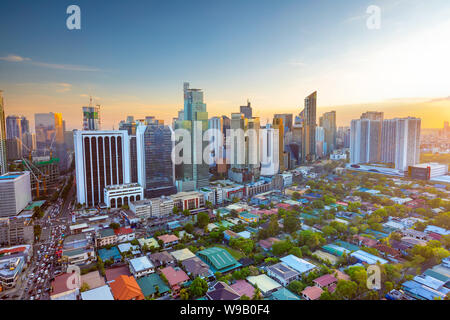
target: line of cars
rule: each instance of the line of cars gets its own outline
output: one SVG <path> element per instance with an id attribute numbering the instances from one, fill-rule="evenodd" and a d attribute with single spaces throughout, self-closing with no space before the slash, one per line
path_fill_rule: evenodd
<path id="1" fill-rule="evenodd" d="M 36 259 L 31 273 L 25 287 L 25 295 L 24 299 L 37 300 L 45 300 L 49 299 L 51 289 L 50 284 L 54 277 L 62 272 L 60 267 L 62 250 L 62 244 L 65 231 L 67 227 L 63 225 L 55 225 L 52 229 L 51 239 L 49 243 L 41 244 L 36 253 Z"/>

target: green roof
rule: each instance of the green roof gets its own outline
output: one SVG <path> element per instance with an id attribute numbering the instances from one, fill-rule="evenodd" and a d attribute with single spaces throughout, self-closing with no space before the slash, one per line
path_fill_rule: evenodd
<path id="1" fill-rule="evenodd" d="M 151 274 L 141 278 L 137 279 L 137 282 L 143 293 L 145 297 L 153 295 L 156 291 L 156 285 L 158 288 L 159 293 L 163 294 L 169 291 L 169 288 L 159 275 L 155 273 Z"/>
<path id="2" fill-rule="evenodd" d="M 438 280 L 445 282 L 447 282 L 450 278 L 442 274 L 430 269 L 428 269 L 428 270 L 424 272 L 424 274 L 432 277 Z"/>
<path id="3" fill-rule="evenodd" d="M 34 209 L 34 207 L 41 207 L 46 201 L 47 200 L 43 200 L 41 201 L 37 201 L 33 202 L 23 210 L 27 211 L 30 211 Z"/>
<path id="4" fill-rule="evenodd" d="M 198 252 L 197 254 L 202 257 L 217 270 L 219 271 L 232 266 L 238 264 L 238 263 L 231 255 L 227 250 L 220 248 L 216 247 L 212 247 Z"/>
<path id="5" fill-rule="evenodd" d="M 116 235 L 115 234 L 113 229 L 112 228 L 108 228 L 106 229 L 102 229 L 99 231 L 101 239 L 102 238 L 112 236 Z"/>
<path id="6" fill-rule="evenodd" d="M 84 253 L 87 251 L 83 248 L 79 248 L 77 249 L 66 251 L 63 252 L 63 256 L 70 256 L 68 257 L 79 255 Z"/>
<path id="7" fill-rule="evenodd" d="M 278 290 L 271 295 L 270 300 L 302 300 L 298 296 L 292 293 L 292 292 L 285 288 L 283 288 Z"/>

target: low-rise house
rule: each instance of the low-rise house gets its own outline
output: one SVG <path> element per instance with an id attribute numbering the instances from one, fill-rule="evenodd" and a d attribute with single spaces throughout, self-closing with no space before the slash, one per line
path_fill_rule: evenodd
<path id="1" fill-rule="evenodd" d="M 214 284 L 211 290 L 210 290 L 206 293 L 206 297 L 210 300 L 217 300 L 215 301 L 222 300 L 237 300 L 241 297 L 240 296 L 233 288 L 224 282 L 219 281 Z"/>
<path id="2" fill-rule="evenodd" d="M 15 257 L 13 258 L 3 258 L 0 261 L 0 287 L 6 289 L 14 288 L 19 277 L 23 270 L 25 263 L 25 259 L 22 257 Z"/>
<path id="3" fill-rule="evenodd" d="M 432 239 L 430 237 L 427 233 L 416 230 L 410 229 L 405 229 L 407 230 L 402 230 L 401 232 L 403 236 L 414 238 L 420 240 L 428 241 Z"/>
<path id="4" fill-rule="evenodd" d="M 253 286 L 257 286 L 259 288 L 261 292 L 264 296 L 268 296 L 272 293 L 281 288 L 281 285 L 266 275 L 264 274 L 260 274 L 262 275 L 255 276 L 251 276 L 247 277 L 247 281 L 251 283 Z"/>
<path id="5" fill-rule="evenodd" d="M 315 285 L 323 290 L 325 290 L 325 288 L 327 288 L 329 292 L 334 292 L 335 289 L 338 281 L 338 279 L 334 277 L 334 276 L 330 274 L 327 274 L 313 280 L 313 281 Z"/>
<path id="6" fill-rule="evenodd" d="M 164 295 L 166 295 L 170 290 L 169 288 L 159 275 L 155 273 L 151 274 L 137 279 L 137 282 L 143 293 L 145 297 L 154 297 L 155 294 Z"/>
<path id="7" fill-rule="evenodd" d="M 188 276 L 184 271 L 179 268 L 174 268 L 170 266 L 171 267 L 167 267 L 160 270 L 161 272 L 167 280 L 170 286 L 172 293 L 172 297 L 176 298 L 177 297 L 179 296 L 179 293 L 182 285 L 188 281 L 189 281 L 189 277 Z"/>
<path id="8" fill-rule="evenodd" d="M 163 252 L 157 252 L 150 255 L 149 254 L 149 258 L 152 263 L 155 267 L 156 268 L 174 265 L 175 263 L 175 259 L 171 254 L 166 251 L 161 251 Z"/>
<path id="9" fill-rule="evenodd" d="M 117 237 L 117 242 L 120 243 L 131 241 L 135 239 L 135 233 L 133 229 L 129 227 L 121 227 L 119 228 L 114 230 L 114 232 Z"/>
<path id="10" fill-rule="evenodd" d="M 383 255 L 383 256 L 392 259 L 396 259 L 400 258 L 401 255 L 400 251 L 392 247 L 390 247 L 384 244 L 379 244 L 374 247 Z"/>
<path id="11" fill-rule="evenodd" d="M 282 288 L 272 293 L 272 294 L 269 299 L 272 300 L 288 301 L 293 300 L 300 300 L 302 299 L 287 289 L 286 288 Z"/>
<path id="12" fill-rule="evenodd" d="M 378 244 L 378 241 L 374 239 L 358 235 L 354 235 L 353 238 L 353 243 L 354 243 L 359 246 L 374 247 Z"/>
<path id="13" fill-rule="evenodd" d="M 297 271 L 301 276 L 305 276 L 309 274 L 311 271 L 316 269 L 317 267 L 313 264 L 303 259 L 297 257 L 291 254 L 280 259 L 284 264 Z"/>
<path id="14" fill-rule="evenodd" d="M 316 286 L 311 286 L 306 288 L 300 293 L 302 293 L 302 297 L 307 300 L 318 300 L 323 292 L 323 291 L 320 287 Z"/>
<path id="15" fill-rule="evenodd" d="M 103 262 L 110 261 L 112 261 L 113 264 L 116 263 L 120 262 L 122 259 L 122 257 L 117 247 L 112 247 L 108 249 L 107 248 L 103 248 L 98 250 L 98 254 L 100 258 L 101 258 Z"/>
<path id="16" fill-rule="evenodd" d="M 239 234 L 238 234 L 235 232 L 231 230 L 225 230 L 223 233 L 224 237 L 224 241 L 225 239 L 228 243 L 231 239 L 235 239 L 240 238 Z"/>
<path id="17" fill-rule="evenodd" d="M 132 245 L 129 243 L 122 243 L 118 245 L 117 246 L 117 247 L 120 253 L 122 254 L 130 252 L 133 255 L 139 255 L 141 252 L 138 245 Z"/>
<path id="18" fill-rule="evenodd" d="M 252 285 L 245 280 L 238 280 L 230 286 L 240 297 L 244 296 L 244 295 L 251 299 L 253 297 L 255 289 Z"/>
<path id="19" fill-rule="evenodd" d="M 275 279 L 276 280 L 284 286 L 288 286 L 291 281 L 296 280 L 300 278 L 300 273 L 299 273 L 293 269 L 286 265 L 282 263 L 277 263 L 277 264 L 267 267 L 267 273 L 270 277 Z"/>
<path id="20" fill-rule="evenodd" d="M 146 247 L 147 249 L 151 249 L 152 247 L 156 249 L 160 248 L 160 247 L 157 240 L 152 237 L 148 238 L 142 238 L 138 239 L 139 244 L 141 248 L 142 249 Z"/>
<path id="21" fill-rule="evenodd" d="M 177 250 L 170 253 L 175 259 L 177 262 L 181 262 L 187 259 L 189 259 L 195 257 L 195 254 L 187 248 L 185 248 L 183 249 Z"/>
<path id="22" fill-rule="evenodd" d="M 174 245 L 178 244 L 179 240 L 180 239 L 176 236 L 171 234 L 166 234 L 164 235 L 158 236 L 158 240 L 161 240 L 163 243 L 163 247 L 165 248 L 169 248 L 173 246 Z"/>
<path id="23" fill-rule="evenodd" d="M 64 273 L 55 277 L 51 283 L 51 287 L 50 300 L 77 300 L 80 292 L 78 288 L 69 288 L 68 285 L 71 274 L 67 273 Z"/>
<path id="24" fill-rule="evenodd" d="M 83 292 L 81 292 L 81 299 L 84 300 L 97 300 L 95 301 L 104 300 L 114 300 L 114 296 L 112 294 L 110 287 L 107 285 L 103 285 L 103 286 Z"/>
<path id="25" fill-rule="evenodd" d="M 119 267 L 109 268 L 105 270 L 105 276 L 108 284 L 112 282 L 117 278 L 121 276 L 127 276 L 127 277 L 131 276 L 131 274 L 129 268 L 126 266 L 121 266 Z"/>
<path id="26" fill-rule="evenodd" d="M 187 259 L 182 261 L 182 265 L 187 274 L 193 279 L 197 277 L 206 278 L 210 277 L 212 274 L 209 268 L 209 266 L 197 257 L 195 255 L 195 257 Z"/>
<path id="27" fill-rule="evenodd" d="M 155 268 L 151 261 L 146 256 L 142 256 L 142 257 L 135 258 L 130 260 L 129 261 L 130 272 L 132 273 L 134 277 L 138 278 L 152 273 L 155 272 Z"/>
<path id="28" fill-rule="evenodd" d="M 112 245 L 116 243 L 117 243 L 117 237 L 113 229 L 111 228 L 107 228 L 105 229 L 100 229 L 96 236 L 96 246 L 98 247 L 102 247 L 108 245 Z"/>
<path id="29" fill-rule="evenodd" d="M 242 220 L 247 223 L 254 223 L 258 222 L 259 218 L 259 216 L 255 214 L 252 214 L 248 212 L 242 212 L 238 214 L 238 218 Z"/>
<path id="30" fill-rule="evenodd" d="M 208 264 L 213 272 L 227 272 L 235 269 L 241 267 L 240 263 L 234 259 L 228 251 L 222 248 L 218 247 L 213 247 L 197 252 L 197 254 L 202 260 Z"/>
<path id="31" fill-rule="evenodd" d="M 120 275 L 122 276 L 117 277 L 114 281 L 110 283 L 110 287 L 115 300 L 145 300 L 144 296 L 139 286 L 134 277 L 130 276 Z"/>
<path id="32" fill-rule="evenodd" d="M 388 261 L 384 259 L 374 255 L 362 250 L 357 250 L 349 255 L 353 257 L 359 262 L 365 263 L 370 265 L 377 264 L 377 263 L 384 264 L 388 263 Z"/>

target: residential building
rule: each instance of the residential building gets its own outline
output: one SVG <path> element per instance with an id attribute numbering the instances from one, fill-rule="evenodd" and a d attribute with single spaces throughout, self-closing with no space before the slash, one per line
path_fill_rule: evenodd
<path id="1" fill-rule="evenodd" d="M 184 271 L 179 268 L 174 268 L 170 266 L 160 270 L 161 274 L 163 274 L 167 280 L 171 289 L 172 293 L 172 297 L 176 298 L 177 297 L 179 296 L 179 293 L 181 289 L 181 285 L 182 285 L 188 281 L 189 281 L 189 277 L 188 276 Z"/>
<path id="2" fill-rule="evenodd" d="M 302 158 L 302 162 L 307 162 L 315 160 L 316 154 L 316 143 L 315 139 L 316 123 L 316 110 L 317 96 L 317 92 L 312 93 L 312 94 L 305 98 L 304 110 L 300 113 L 300 117 L 303 121 L 302 142 L 302 152 L 301 154 Z"/>
<path id="3" fill-rule="evenodd" d="M 115 300 L 144 300 L 145 298 L 139 286 L 134 277 L 130 276 L 120 275 L 114 281 L 109 284 L 110 288 Z"/>
<path id="4" fill-rule="evenodd" d="M 149 258 L 145 256 L 141 256 L 143 257 L 140 257 L 129 260 L 129 263 L 130 271 L 136 279 L 141 277 L 155 272 L 155 267 L 149 259 Z"/>
<path id="5" fill-rule="evenodd" d="M 96 237 L 96 246 L 98 247 L 102 247 L 108 245 L 116 244 L 117 242 L 117 237 L 113 229 L 111 228 L 107 228 L 105 229 L 100 229 L 97 234 Z"/>
<path id="6" fill-rule="evenodd" d="M 31 217 L 20 216 L 13 216 L 2 218 L 0 218 L 0 245 L 6 245 L 8 246 L 26 243 L 31 243 L 34 238 L 34 232 Z"/>
<path id="7" fill-rule="evenodd" d="M 233 288 L 226 283 L 221 281 L 217 281 L 209 291 L 207 291 L 206 296 L 209 300 L 215 300 L 217 301 L 222 300 L 226 300 L 230 301 L 235 300 L 239 300 L 240 296 Z"/>
<path id="8" fill-rule="evenodd" d="M 279 283 L 275 281 L 266 275 L 264 274 L 260 274 L 262 275 L 254 276 L 250 276 L 245 279 L 253 285 L 253 286 L 257 286 L 260 290 L 261 292 L 264 296 L 268 296 L 282 287 Z"/>
<path id="9" fill-rule="evenodd" d="M 353 120 L 351 122 L 350 151 L 350 163 L 354 164 L 361 163 L 379 162 L 381 159 L 381 135 L 382 121 L 378 120 L 373 120 L 362 118 L 363 119 Z"/>
<path id="10" fill-rule="evenodd" d="M 319 126 L 324 129 L 324 141 L 326 146 L 325 153 L 327 155 L 331 154 L 337 147 L 337 139 L 336 116 L 336 111 L 325 112 L 319 120 Z"/>
<path id="11" fill-rule="evenodd" d="M 249 100 L 247 100 L 247 105 L 245 106 L 240 106 L 240 113 L 243 114 L 246 119 L 250 119 L 253 117 L 252 113 L 252 109 L 251 104 Z"/>
<path id="12" fill-rule="evenodd" d="M 158 236 L 157 238 L 163 242 L 163 247 L 165 248 L 169 248 L 175 245 L 179 242 L 179 238 L 177 236 L 169 234 L 165 234 L 165 235 Z"/>
<path id="13" fill-rule="evenodd" d="M 409 166 L 407 176 L 412 179 L 427 180 L 441 176 L 447 175 L 448 170 L 448 166 L 444 164 L 434 163 L 425 163 L 421 164 L 417 164 Z"/>
<path id="14" fill-rule="evenodd" d="M 289 284 L 289 283 L 300 278 L 300 274 L 296 271 L 293 269 L 282 263 L 277 263 L 277 264 L 267 267 L 267 274 L 271 277 L 278 281 L 278 282 L 284 286 L 290 285 Z"/>

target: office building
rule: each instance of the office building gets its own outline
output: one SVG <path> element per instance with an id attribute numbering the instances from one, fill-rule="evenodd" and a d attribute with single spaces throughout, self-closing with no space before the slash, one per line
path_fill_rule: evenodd
<path id="1" fill-rule="evenodd" d="M 323 157 L 326 153 L 327 145 L 325 141 L 325 131 L 323 127 L 317 126 L 316 129 L 316 138 L 315 136 L 316 144 L 316 156 L 319 158 Z"/>
<path id="2" fill-rule="evenodd" d="M 275 114 L 274 117 L 274 119 L 281 119 L 283 120 L 284 128 L 284 132 L 288 132 L 292 130 L 293 122 L 293 115 L 291 114 Z"/>
<path id="3" fill-rule="evenodd" d="M 0 176 L 0 217 L 5 217 L 14 216 L 20 213 L 24 209 L 25 209 L 32 200 L 31 192 L 30 173 L 26 171 L 24 172 L 11 172 Z"/>
<path id="4" fill-rule="evenodd" d="M 7 139 L 17 139 L 21 141 L 22 141 L 22 132 L 21 117 L 15 115 L 11 115 L 11 116 L 6 117 L 6 127 Z"/>
<path id="5" fill-rule="evenodd" d="M 22 134 L 22 156 L 24 157 L 28 157 L 31 152 L 35 150 L 36 150 L 37 146 L 36 145 L 36 136 L 34 133 L 26 132 Z"/>
<path id="6" fill-rule="evenodd" d="M 316 152 L 315 130 L 316 126 L 316 110 L 317 96 L 317 92 L 315 92 L 305 98 L 304 104 L 304 108 L 300 115 L 303 121 L 302 146 L 302 161 L 307 162 L 314 161 L 316 156 L 315 152 Z"/>
<path id="7" fill-rule="evenodd" d="M 0 246 L 9 246 L 28 243 L 32 242 L 34 237 L 34 233 L 32 221 L 30 217 L 20 216 L 16 216 L 6 217 L 0 218 Z"/>
<path id="8" fill-rule="evenodd" d="M 279 161 L 279 172 L 283 172 L 286 168 L 284 161 L 284 157 L 286 156 L 284 145 L 285 127 L 284 117 L 280 117 L 278 118 L 274 117 L 273 122 L 273 128 L 274 130 L 278 130 L 278 136 L 279 142 L 278 140 L 278 145 L 279 151 L 278 149 Z"/>
<path id="9" fill-rule="evenodd" d="M 60 177 L 59 164 L 59 158 L 52 158 L 49 156 L 34 156 L 30 160 L 27 156 L 22 159 L 22 163 L 25 170 L 29 171 L 30 173 L 31 186 L 32 196 L 38 198 L 43 195 L 47 196 L 51 194 L 56 189 Z"/>
<path id="10" fill-rule="evenodd" d="M 280 149 L 279 146 L 279 131 L 275 129 L 271 124 L 267 124 L 265 128 L 261 130 L 260 138 L 261 154 L 261 176 L 271 176 L 276 175 L 279 171 L 279 163 L 280 159 L 279 154 Z"/>
<path id="11" fill-rule="evenodd" d="M 100 110 L 100 105 L 96 104 L 98 105 L 93 106 L 92 103 L 92 99 L 91 97 L 89 106 L 84 106 L 82 107 L 83 115 L 83 130 L 90 131 L 96 131 L 101 129 Z"/>
<path id="12" fill-rule="evenodd" d="M 184 120 L 179 120 L 175 121 L 175 129 L 186 129 L 190 134 L 191 138 L 190 151 L 190 163 L 183 163 L 176 166 L 176 176 L 178 191 L 193 191 L 205 186 L 209 185 L 209 164 L 203 160 L 203 150 L 208 146 L 208 141 L 203 141 L 204 132 L 208 129 L 208 115 L 204 101 L 203 90 L 190 88 L 189 83 L 184 83 L 184 113 L 183 111 Z"/>
<path id="13" fill-rule="evenodd" d="M 7 171 L 7 161 L 6 148 L 7 150 L 6 141 L 6 127 L 5 114 L 4 107 L 3 92 L 4 91 L 0 90 L 0 175 L 5 174 Z"/>
<path id="14" fill-rule="evenodd" d="M 324 142 L 326 147 L 324 150 L 324 154 L 328 155 L 332 153 L 337 147 L 337 139 L 336 116 L 336 111 L 332 111 L 323 114 L 319 121 L 319 126 L 324 129 Z"/>
<path id="15" fill-rule="evenodd" d="M 443 164 L 435 163 L 425 163 L 413 165 L 408 167 L 407 177 L 412 179 L 425 180 L 429 180 L 437 177 L 446 175 L 448 172 L 448 166 Z"/>
<path id="16" fill-rule="evenodd" d="M 171 155 L 174 144 L 172 138 L 173 132 L 171 128 L 158 121 L 157 121 L 150 124 L 138 126 L 136 134 L 137 158 L 137 174 L 139 184 L 143 187 L 146 198 L 153 198 L 176 193 L 175 180 L 175 168 Z"/>
<path id="17" fill-rule="evenodd" d="M 243 114 L 246 119 L 251 119 L 253 117 L 252 113 L 252 109 L 251 104 L 248 100 L 246 106 L 240 106 L 240 113 Z"/>
<path id="18" fill-rule="evenodd" d="M 21 121 L 22 135 L 23 135 L 27 133 L 31 133 L 30 132 L 29 120 L 24 116 L 21 117 Z"/>
<path id="19" fill-rule="evenodd" d="M 55 120 L 55 113 L 36 113 L 35 116 L 35 128 L 37 149 L 42 150 L 49 150 L 53 145 L 54 141 L 56 137 Z"/>
<path id="20" fill-rule="evenodd" d="M 75 162 L 77 187 L 77 195 L 78 203 L 84 204 L 90 207 L 95 206 L 104 202 L 104 187 L 112 185 L 118 185 L 130 183 L 130 176 L 129 139 L 127 131 L 80 131 L 76 130 L 74 134 Z"/>
<path id="21" fill-rule="evenodd" d="M 144 198 L 144 189 L 139 184 L 135 183 L 125 183 L 127 184 L 116 185 L 112 185 L 104 187 L 104 203 L 106 207 L 114 209 L 116 208 L 120 208 L 124 205 L 129 205 L 130 202 L 139 201 Z"/>
<path id="22" fill-rule="evenodd" d="M 225 138 L 223 124 L 223 117 L 214 117 L 209 119 L 209 129 L 211 133 L 210 140 L 210 144 L 212 144 L 212 149 L 210 161 L 210 165 L 214 166 L 219 162 L 224 162 L 225 146 L 224 142 Z"/>

